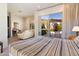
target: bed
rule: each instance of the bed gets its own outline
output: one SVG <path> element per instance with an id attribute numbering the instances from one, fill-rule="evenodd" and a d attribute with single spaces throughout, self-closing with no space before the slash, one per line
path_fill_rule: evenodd
<path id="1" fill-rule="evenodd" d="M 78 48 L 79 41 L 73 40 L 74 41 L 68 40 L 63 40 L 58 38 L 54 38 L 52 39 L 48 37 L 39 36 L 37 37 L 31 38 L 27 40 L 23 40 L 11 43 L 9 46 L 10 52 L 11 55 L 16 56 L 78 56 L 79 54 L 79 46 Z"/>

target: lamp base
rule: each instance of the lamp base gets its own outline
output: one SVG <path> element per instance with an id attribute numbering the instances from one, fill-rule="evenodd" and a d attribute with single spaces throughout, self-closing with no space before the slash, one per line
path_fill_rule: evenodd
<path id="1" fill-rule="evenodd" d="M 77 37 L 79 34 L 79 32 L 76 32 Z"/>

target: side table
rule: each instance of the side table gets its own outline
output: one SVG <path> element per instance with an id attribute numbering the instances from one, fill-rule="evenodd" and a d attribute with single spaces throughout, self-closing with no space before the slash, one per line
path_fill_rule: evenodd
<path id="1" fill-rule="evenodd" d="M 2 54 L 3 52 L 3 44 L 0 40 L 1 52 Z"/>

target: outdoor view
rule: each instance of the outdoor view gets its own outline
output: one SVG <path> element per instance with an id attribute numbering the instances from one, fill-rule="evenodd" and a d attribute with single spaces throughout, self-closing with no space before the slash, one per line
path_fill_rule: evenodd
<path id="1" fill-rule="evenodd" d="M 55 34 L 57 31 L 60 35 L 62 32 L 62 13 L 55 13 L 53 14 L 52 14 L 44 16 L 41 17 L 42 21 L 41 22 L 42 26 L 41 27 L 41 35 L 45 35 L 48 34 L 49 31 L 51 33 L 48 35 Z"/>

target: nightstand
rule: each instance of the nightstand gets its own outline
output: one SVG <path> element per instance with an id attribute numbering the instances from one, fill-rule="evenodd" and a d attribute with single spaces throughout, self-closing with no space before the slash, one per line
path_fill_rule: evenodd
<path id="1" fill-rule="evenodd" d="M 3 52 L 3 44 L 0 40 L 1 52 L 2 54 Z"/>

